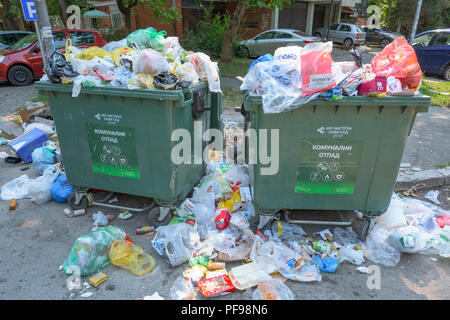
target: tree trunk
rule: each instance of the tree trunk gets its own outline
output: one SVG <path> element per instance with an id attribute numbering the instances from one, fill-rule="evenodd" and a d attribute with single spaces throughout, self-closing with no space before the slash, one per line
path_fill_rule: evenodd
<path id="1" fill-rule="evenodd" d="M 67 10 L 67 5 L 66 0 L 58 0 L 58 3 L 60 11 L 60 16 L 62 23 L 63 23 L 65 27 L 67 22 L 68 17 Z"/>
<path id="2" fill-rule="evenodd" d="M 228 27 L 224 35 L 222 46 L 221 55 L 221 62 L 228 62 L 232 60 L 232 51 L 233 39 L 236 35 L 241 21 L 245 13 L 246 7 L 246 1 L 239 1 L 234 11 L 233 15 L 231 19 Z"/>
<path id="3" fill-rule="evenodd" d="M 134 1 L 129 4 L 129 6 L 124 6 L 123 2 L 120 0 L 116 0 L 118 8 L 120 11 L 125 17 L 125 27 L 127 32 L 130 32 L 132 27 L 131 26 L 131 8 L 133 8 L 136 4 L 137 6 L 137 1 Z"/>
<path id="4" fill-rule="evenodd" d="M 6 22 L 7 27 L 9 30 L 13 30 L 17 29 L 16 22 L 15 24 L 14 16 L 10 10 L 11 9 L 11 5 L 10 0 L 1 0 L 2 5 L 3 9 L 3 13 L 0 17 L 2 19 Z"/>

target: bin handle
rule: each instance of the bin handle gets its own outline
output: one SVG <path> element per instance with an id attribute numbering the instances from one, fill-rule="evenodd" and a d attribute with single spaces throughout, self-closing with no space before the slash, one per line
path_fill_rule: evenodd
<path id="1" fill-rule="evenodd" d="M 186 107 L 190 107 L 193 102 L 193 97 L 194 95 L 191 89 L 188 88 L 185 92 L 183 93 L 181 93 L 183 97 L 183 99 L 185 99 L 185 97 L 184 93 L 186 93 L 188 93 L 188 99 L 184 101 L 183 106 Z"/>

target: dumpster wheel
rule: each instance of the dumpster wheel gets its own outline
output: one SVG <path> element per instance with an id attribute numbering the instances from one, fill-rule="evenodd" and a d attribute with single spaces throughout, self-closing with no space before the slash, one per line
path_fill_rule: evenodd
<path id="1" fill-rule="evenodd" d="M 169 212 L 171 208 L 172 207 L 159 206 L 155 206 L 157 207 L 152 208 L 147 215 L 146 219 L 149 224 L 149 225 L 157 227 L 167 225 L 170 221 L 172 217 L 171 213 Z"/>

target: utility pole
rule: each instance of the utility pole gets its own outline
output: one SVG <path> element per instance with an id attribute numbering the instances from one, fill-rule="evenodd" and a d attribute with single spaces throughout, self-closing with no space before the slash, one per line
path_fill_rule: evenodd
<path id="1" fill-rule="evenodd" d="M 420 14 L 422 4 L 422 0 L 418 0 L 417 7 L 415 15 L 412 29 L 411 34 L 411 40 L 414 40 L 416 33 L 418 22 Z"/>
<path id="2" fill-rule="evenodd" d="M 327 33 L 327 41 L 329 41 L 329 37 L 330 27 L 332 23 L 332 19 L 334 10 L 333 11 L 334 7 L 334 2 L 335 1 L 331 0 L 330 10 L 329 23 Z"/>
<path id="3" fill-rule="evenodd" d="M 46 2 L 45 0 L 34 0 L 36 10 L 37 18 L 36 24 L 37 28 L 36 32 L 38 33 L 40 40 L 40 48 L 43 59 L 45 72 L 49 75 L 49 61 L 51 56 L 55 49 L 54 47 L 52 31 L 49 17 Z"/>

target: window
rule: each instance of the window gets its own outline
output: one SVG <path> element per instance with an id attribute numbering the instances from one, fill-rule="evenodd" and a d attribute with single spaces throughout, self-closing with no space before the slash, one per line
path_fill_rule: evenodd
<path id="1" fill-rule="evenodd" d="M 0 49 L 5 48 L 6 48 L 12 45 L 16 42 L 17 42 L 16 38 L 14 34 L 2 34 L 4 35 L 0 35 Z"/>
<path id="2" fill-rule="evenodd" d="M 23 38 L 10 47 L 11 50 L 21 50 L 26 48 L 32 45 L 37 39 L 37 35 L 33 33 Z"/>
<path id="3" fill-rule="evenodd" d="M 275 32 L 268 32 L 261 34 L 255 38 L 255 40 L 259 40 L 272 39 L 275 37 Z"/>
<path id="4" fill-rule="evenodd" d="M 449 46 L 450 44 L 450 33 L 440 33 L 442 34 L 437 34 L 432 43 L 430 43 L 430 46 Z"/>
<path id="5" fill-rule="evenodd" d="M 339 25 L 340 24 L 334 24 L 330 26 L 330 30 L 337 30 L 337 29 Z"/>
<path id="6" fill-rule="evenodd" d="M 283 39 L 292 38 L 292 35 L 288 33 L 282 32 L 276 32 L 276 38 L 279 39 Z"/>
<path id="7" fill-rule="evenodd" d="M 63 48 L 65 47 L 66 40 L 65 33 L 63 32 L 53 33 L 53 41 L 56 49 Z"/>
<path id="8" fill-rule="evenodd" d="M 305 33 L 300 31 L 298 31 L 293 32 L 297 35 L 302 36 L 302 37 L 309 36 Z"/>
<path id="9" fill-rule="evenodd" d="M 93 33 L 89 32 L 69 32 L 69 35 L 72 41 L 72 45 L 77 47 L 78 46 L 88 45 L 96 43 L 95 42 L 95 38 Z"/>
<path id="10" fill-rule="evenodd" d="M 113 14 L 112 17 L 113 27 L 115 28 L 119 28 L 122 24 L 122 14 Z"/>
<path id="11" fill-rule="evenodd" d="M 342 24 L 339 29 L 339 31 L 346 32 L 351 32 L 351 27 L 348 25 Z"/>
<path id="12" fill-rule="evenodd" d="M 358 26 L 355 26 L 356 32 L 363 33 L 364 32 L 362 28 Z"/>
<path id="13" fill-rule="evenodd" d="M 434 37 L 435 33 L 427 33 L 429 34 L 422 35 L 418 37 L 415 38 L 412 44 L 414 46 L 420 47 L 427 46 L 429 46 L 428 45 L 433 37 Z"/>

